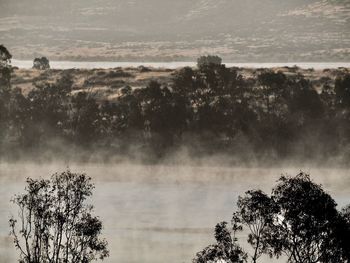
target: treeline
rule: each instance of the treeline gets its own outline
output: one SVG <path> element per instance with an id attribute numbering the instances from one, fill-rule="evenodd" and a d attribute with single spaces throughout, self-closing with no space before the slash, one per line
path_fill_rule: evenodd
<path id="1" fill-rule="evenodd" d="M 216 225 L 214 235 L 217 243 L 208 246 L 196 254 L 193 263 L 221 262 L 238 263 L 250 262 L 254 263 L 262 261 L 262 257 L 279 258 L 283 262 L 301 263 L 305 262 L 336 263 L 340 262 L 345 263 L 350 262 L 350 205 L 345 206 L 341 211 L 337 210 L 337 205 L 333 198 L 319 185 L 313 182 L 307 173 L 301 173 L 294 177 L 283 176 L 279 179 L 270 196 L 260 190 L 250 190 L 238 198 L 237 207 L 232 217 L 231 225 L 223 221 Z M 246 240 L 250 247 L 249 253 L 243 250 L 240 244 L 243 240 L 238 240 L 237 233 L 242 231 L 241 235 L 246 236 Z"/>
<path id="2" fill-rule="evenodd" d="M 185 147 L 194 156 L 200 156 L 221 153 L 243 160 L 260 159 L 267 157 L 271 160 L 293 158 L 308 159 L 319 158 L 323 161 L 340 157 L 339 161 L 346 163 L 350 157 L 350 113 L 350 74 L 342 74 L 336 81 L 334 86 L 325 84 L 321 91 L 317 91 L 311 82 L 300 75 L 288 76 L 281 72 L 264 70 L 256 77 L 242 77 L 235 68 L 227 68 L 219 62 L 213 64 L 207 59 L 201 59 L 198 68 L 183 68 L 174 74 L 172 82 L 164 86 L 155 81 L 151 82 L 144 88 L 136 89 L 127 86 L 120 89 L 118 98 L 112 101 L 100 101 L 91 91 L 75 92 L 72 87 L 72 74 L 67 70 L 55 84 L 39 84 L 27 94 L 10 85 L 9 60 L 2 62 L 0 97 L 0 139 L 2 156 L 23 152 L 31 152 L 40 149 L 64 154 L 73 149 L 82 149 L 89 153 L 98 151 L 104 153 L 106 158 L 117 155 L 141 153 L 150 158 L 164 157 L 175 150 Z"/>

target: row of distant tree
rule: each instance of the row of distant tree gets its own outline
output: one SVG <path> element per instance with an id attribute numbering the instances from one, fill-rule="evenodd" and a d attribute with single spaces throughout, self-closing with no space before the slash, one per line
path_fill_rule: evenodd
<path id="1" fill-rule="evenodd" d="M 338 77 L 334 85 L 327 81 L 323 83 L 322 90 L 318 92 L 312 83 L 299 74 L 290 76 L 280 72 L 265 70 L 255 77 L 242 77 L 235 68 L 227 68 L 221 64 L 221 58 L 200 57 L 197 69 L 186 67 L 176 72 L 171 83 L 162 86 L 154 80 L 142 89 L 133 89 L 127 86 L 119 90 L 119 97 L 112 101 L 100 101 L 90 91 L 73 93 L 72 71 L 64 71 L 61 78 L 54 84 L 45 83 L 38 85 L 27 94 L 15 87 L 11 87 L 10 53 L 3 48 L 2 55 L 0 102 L 0 139 L 2 154 L 8 154 L 7 148 L 29 150 L 40 148 L 52 148 L 56 152 L 61 145 L 69 145 L 90 150 L 102 149 L 107 151 L 109 155 L 129 153 L 131 148 L 143 152 L 152 153 L 147 156 L 163 156 L 177 148 L 185 146 L 195 155 L 203 155 L 217 153 L 227 153 L 244 159 L 251 158 L 253 152 L 257 158 L 265 156 L 280 158 L 298 157 L 302 159 L 306 158 L 321 157 L 325 159 L 341 156 L 345 163 L 349 159 L 350 133 L 350 74 L 345 72 Z"/>

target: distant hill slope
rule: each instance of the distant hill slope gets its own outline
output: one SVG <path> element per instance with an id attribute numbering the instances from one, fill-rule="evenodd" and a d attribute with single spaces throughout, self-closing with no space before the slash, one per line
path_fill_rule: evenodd
<path id="1" fill-rule="evenodd" d="M 202 53 L 216 53 L 228 60 L 251 61 L 284 61 L 288 60 L 309 61 L 350 61 L 350 0 L 190 0 L 75 0 L 62 0 L 58 1 L 46 0 L 1 0 L 0 5 L 0 42 L 8 46 L 17 58 L 28 58 L 42 54 L 58 59 L 110 59 L 137 60 L 141 59 L 156 60 L 173 60 L 192 59 Z"/>

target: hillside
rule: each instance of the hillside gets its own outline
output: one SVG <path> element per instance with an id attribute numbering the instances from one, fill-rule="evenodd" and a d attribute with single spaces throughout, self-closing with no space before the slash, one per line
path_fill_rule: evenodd
<path id="1" fill-rule="evenodd" d="M 350 61 L 350 0 L 344 0 L 290 0 L 286 1 L 272 0 L 180 0 L 176 1 L 164 0 L 122 0 L 118 1 L 108 0 L 63 0 L 59 1 L 39 0 L 16 1 L 4 0 L 0 2 L 0 42 L 8 46 L 16 58 L 32 58 L 37 55 L 46 55 L 53 59 L 94 60 L 192 60 L 204 53 L 215 53 L 230 61 Z"/>

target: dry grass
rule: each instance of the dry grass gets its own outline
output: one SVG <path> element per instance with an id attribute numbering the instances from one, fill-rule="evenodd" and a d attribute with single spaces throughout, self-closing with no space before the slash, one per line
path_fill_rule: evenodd
<path id="1" fill-rule="evenodd" d="M 46 83 L 54 83 L 67 73 L 73 81 L 73 87 L 74 93 L 85 91 L 92 92 L 98 98 L 112 100 L 116 99 L 119 95 L 119 89 L 128 85 L 133 89 L 144 87 L 152 80 L 156 80 L 165 85 L 171 85 L 172 80 L 172 76 L 176 70 L 164 69 L 155 69 L 151 68 L 145 71 L 138 68 L 116 68 L 112 69 L 89 69 L 52 70 L 42 71 L 31 69 L 15 69 L 12 76 L 12 83 L 13 87 L 21 88 L 25 95 L 36 86 L 35 85 Z M 312 82 L 318 91 L 321 91 L 322 85 L 326 82 L 333 86 L 335 78 L 349 71 L 349 69 L 336 69 L 324 70 L 302 69 L 295 67 L 282 67 L 271 69 L 277 72 L 280 71 L 289 76 L 293 76 L 301 74 Z M 257 69 L 241 68 L 237 70 L 246 78 L 254 78 L 265 69 Z"/>

